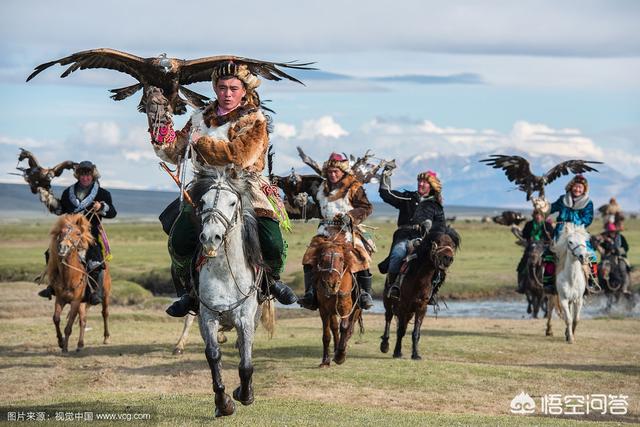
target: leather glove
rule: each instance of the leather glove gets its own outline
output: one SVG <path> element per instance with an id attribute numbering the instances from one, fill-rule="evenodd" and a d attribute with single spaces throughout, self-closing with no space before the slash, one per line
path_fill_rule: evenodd
<path id="1" fill-rule="evenodd" d="M 149 120 L 149 127 L 153 130 L 162 126 L 168 126 L 172 124 L 172 112 L 168 100 L 164 95 L 162 89 L 153 86 L 149 86 L 145 88 L 146 103 L 145 106 L 145 111 Z"/>

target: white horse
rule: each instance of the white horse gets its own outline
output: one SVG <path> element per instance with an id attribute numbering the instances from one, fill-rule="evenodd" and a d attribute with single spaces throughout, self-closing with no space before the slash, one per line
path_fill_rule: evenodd
<path id="1" fill-rule="evenodd" d="M 205 342 L 205 353 L 212 375 L 216 417 L 230 415 L 235 412 L 235 404 L 225 390 L 221 374 L 221 352 L 218 340 L 219 327 L 235 328 L 237 332 L 237 345 L 240 355 L 239 373 L 241 385 L 233 391 L 233 398 L 244 405 L 250 405 L 254 400 L 252 382 L 253 367 L 252 360 L 252 349 L 255 328 L 261 312 L 257 296 L 262 274 L 258 268 L 262 263 L 256 218 L 251 204 L 248 182 L 240 173 L 232 169 L 224 171 L 209 171 L 206 176 L 200 175 L 191 189 L 192 198 L 197 206 L 196 213 L 200 220 L 201 230 L 199 237 L 202 247 L 202 255 L 199 272 L 199 323 L 201 334 Z M 261 316 L 267 330 L 273 330 L 274 316 Z M 264 313 L 273 313 L 272 308 L 268 306 Z"/>
<path id="2" fill-rule="evenodd" d="M 556 255 L 557 260 L 556 267 L 556 283 L 557 295 L 553 295 L 549 300 L 549 307 L 547 317 L 547 335 L 552 335 L 551 324 L 552 313 L 554 308 L 560 313 L 566 325 L 565 335 L 567 343 L 573 343 L 575 331 L 579 320 L 583 302 L 583 298 L 586 287 L 586 274 L 590 256 L 587 246 L 589 235 L 583 226 L 578 226 L 572 223 L 565 223 L 562 231 L 556 242 L 552 245 L 551 249 Z"/>

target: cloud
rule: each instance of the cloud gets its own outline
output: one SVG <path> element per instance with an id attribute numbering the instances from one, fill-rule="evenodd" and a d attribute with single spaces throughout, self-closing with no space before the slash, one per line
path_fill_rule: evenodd
<path id="1" fill-rule="evenodd" d="M 277 138 L 288 139 L 296 136 L 296 130 L 295 126 L 290 124 L 279 122 L 274 125 L 274 129 L 271 135 L 272 138 Z"/>
<path id="2" fill-rule="evenodd" d="M 330 116 L 323 116 L 317 119 L 304 121 L 300 133 L 299 139 L 306 140 L 320 137 L 336 139 L 350 134 Z"/>
<path id="3" fill-rule="evenodd" d="M 4 145 L 23 148 L 36 148 L 41 147 L 48 144 L 47 142 L 34 139 L 29 137 L 23 138 L 15 138 L 9 137 L 5 135 L 0 135 L 0 145 Z"/>

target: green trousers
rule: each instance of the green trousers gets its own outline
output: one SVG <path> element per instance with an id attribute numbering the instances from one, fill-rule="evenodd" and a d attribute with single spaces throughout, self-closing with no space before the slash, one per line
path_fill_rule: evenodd
<path id="1" fill-rule="evenodd" d="M 180 214 L 172 226 L 169 241 L 169 251 L 175 270 L 183 277 L 187 277 L 193 256 L 199 244 L 197 219 L 193 214 L 193 208 L 187 204 L 182 207 Z M 262 254 L 266 265 L 269 269 L 271 275 L 277 278 L 284 268 L 287 252 L 287 245 L 283 238 L 278 222 L 272 218 L 258 217 L 258 231 Z"/>

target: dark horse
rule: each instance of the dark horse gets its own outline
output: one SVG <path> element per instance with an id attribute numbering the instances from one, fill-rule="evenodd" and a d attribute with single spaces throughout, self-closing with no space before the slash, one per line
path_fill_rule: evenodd
<path id="1" fill-rule="evenodd" d="M 627 295 L 630 282 L 630 276 L 627 262 L 624 257 L 620 254 L 619 250 L 611 247 L 606 247 L 602 252 L 601 260 L 598 266 L 598 280 L 601 287 L 607 296 L 607 310 L 611 310 L 612 306 L 618 303 L 621 297 L 626 291 Z"/>
<path id="2" fill-rule="evenodd" d="M 518 282 L 523 284 L 522 289 L 524 289 L 526 297 L 528 302 L 527 313 L 532 314 L 533 318 L 537 318 L 541 307 L 546 313 L 545 306 L 545 298 L 543 290 L 543 275 L 544 271 L 543 258 L 543 254 L 545 250 L 545 246 L 543 242 L 539 241 L 532 241 L 527 247 L 524 254 L 525 260 L 524 268 L 518 270 Z"/>
<path id="3" fill-rule="evenodd" d="M 418 349 L 421 325 L 427 309 L 427 305 L 434 292 L 433 279 L 435 274 L 444 275 L 449 266 L 453 263 L 455 253 L 460 245 L 460 235 L 452 228 L 448 226 L 444 232 L 430 232 L 422 241 L 416 249 L 416 258 L 409 261 L 408 270 L 403 280 L 399 299 L 392 299 L 388 297 L 386 292 L 383 300 L 385 309 L 385 330 L 381 339 L 380 350 L 384 353 L 388 353 L 390 324 L 394 314 L 397 318 L 397 337 L 393 357 L 398 358 L 402 357 L 402 340 L 406 332 L 408 323 L 415 316 L 412 338 L 412 359 L 421 360 Z"/>

